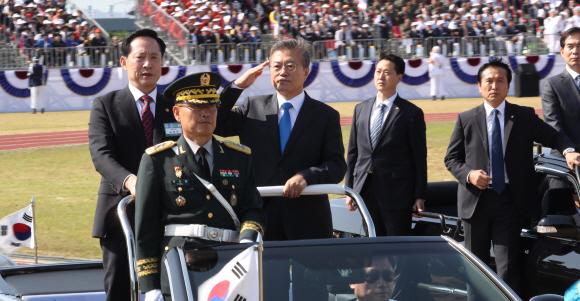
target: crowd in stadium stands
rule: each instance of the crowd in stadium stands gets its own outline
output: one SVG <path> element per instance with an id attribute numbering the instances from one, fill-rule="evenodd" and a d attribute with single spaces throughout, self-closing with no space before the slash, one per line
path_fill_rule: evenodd
<path id="1" fill-rule="evenodd" d="M 515 35 L 526 32 L 534 34 L 541 32 L 555 36 L 572 26 L 580 26 L 580 7 L 574 7 L 574 1 L 526 0 L 474 0 L 470 1 L 438 0 L 427 1 L 415 0 L 376 0 L 368 6 L 359 0 L 358 6 L 349 0 L 342 2 L 333 0 L 323 1 L 294 1 L 247 0 L 228 2 L 193 0 L 181 0 L 171 1 L 156 0 L 156 4 L 183 24 L 190 30 L 192 40 L 198 44 L 209 43 L 236 43 L 261 40 L 259 34 L 272 33 L 274 37 L 291 38 L 301 37 L 311 42 L 330 39 L 351 42 L 362 39 L 369 39 L 373 37 L 387 39 L 394 37 L 409 38 L 484 36 Z"/>
<path id="2" fill-rule="evenodd" d="M 69 14 L 65 9 L 66 0 L 4 0 L 0 7 L 1 12 L 0 17 L 0 33 L 4 42 L 14 48 L 20 48 L 24 55 L 28 58 L 35 56 L 51 53 L 54 60 L 62 65 L 65 55 L 74 52 L 81 55 L 88 52 L 96 56 L 99 52 L 98 47 L 107 46 L 108 42 L 102 35 L 102 31 L 94 26 L 90 27 L 80 11 L 74 11 Z M 117 39 L 111 43 L 118 43 Z"/>

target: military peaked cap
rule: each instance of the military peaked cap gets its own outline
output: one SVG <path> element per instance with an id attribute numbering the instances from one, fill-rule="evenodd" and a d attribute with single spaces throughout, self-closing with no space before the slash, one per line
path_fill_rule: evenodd
<path id="1" fill-rule="evenodd" d="M 219 74 L 212 72 L 202 72 L 185 76 L 170 84 L 165 90 L 163 94 L 167 99 L 174 99 L 176 103 L 183 103 L 196 105 L 215 104 L 220 104 L 220 97 L 217 92 L 222 82 L 222 78 Z"/>

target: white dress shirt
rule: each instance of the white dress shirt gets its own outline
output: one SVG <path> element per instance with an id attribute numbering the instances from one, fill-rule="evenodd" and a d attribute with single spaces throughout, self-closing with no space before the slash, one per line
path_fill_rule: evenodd
<path id="1" fill-rule="evenodd" d="M 398 95 L 398 91 L 394 95 L 383 101 L 380 98 L 377 93 L 375 102 L 372 108 L 369 125 L 369 131 L 372 132 L 373 121 L 374 121 L 376 117 L 379 113 L 379 109 L 381 105 L 381 103 L 385 103 L 386 106 L 385 111 L 383 116 L 382 125 L 384 126 L 385 121 L 392 106 L 394 101 Z"/>
<path id="2" fill-rule="evenodd" d="M 140 96 L 141 97 L 146 94 L 144 93 L 129 83 L 128 86 L 130 91 L 134 98 L 140 117 L 141 119 L 142 117 L 142 111 L 144 106 L 144 102 L 140 100 Z M 154 118 L 155 116 L 156 101 L 157 91 L 157 86 L 152 92 L 148 94 L 153 100 L 153 102 L 149 104 L 151 112 Z"/>
<path id="3" fill-rule="evenodd" d="M 144 102 L 139 99 L 146 93 L 144 93 L 129 83 L 128 86 L 131 93 L 135 101 L 138 112 L 140 116 L 140 119 L 142 119 L 142 111 L 144 106 Z M 149 104 L 151 112 L 154 118 L 155 116 L 156 99 L 157 93 L 157 87 L 149 94 L 148 94 L 153 100 L 153 102 Z M 123 186 L 122 189 L 124 192 L 128 192 L 127 188 L 126 190 L 125 183 L 130 176 L 134 175 L 135 174 L 131 174 L 127 176 L 123 182 Z"/>
<path id="4" fill-rule="evenodd" d="M 573 70 L 567 65 L 565 66 L 567 67 L 565 67 L 568 72 L 571 76 L 574 82 L 575 84 L 576 82 L 576 77 L 580 74 L 578 73 Z"/>
<path id="5" fill-rule="evenodd" d="M 207 143 L 202 146 L 207 150 L 208 154 L 207 153 L 206 159 L 208 163 L 210 172 L 210 177 L 213 171 L 213 143 L 211 138 Z M 193 141 L 189 139 L 184 135 L 184 136 L 183 136 L 190 147 L 194 153 L 196 162 L 198 162 L 200 157 L 200 154 L 198 154 L 200 147 L 198 144 Z"/>
<path id="6" fill-rule="evenodd" d="M 279 94 L 277 94 L 278 108 L 278 122 L 279 124 L 283 115 L 284 111 L 281 105 L 286 102 L 290 102 L 293 107 L 288 110 L 290 115 L 291 123 L 291 129 L 293 128 L 298 115 L 301 108 L 303 104 L 305 99 L 305 94 L 303 90 L 302 92 L 293 98 L 289 100 L 287 100 Z"/>
<path id="7" fill-rule="evenodd" d="M 489 153 L 490 157 L 489 171 L 489 175 L 492 176 L 493 175 L 492 170 L 492 135 L 494 120 L 494 116 L 493 112 L 494 108 L 490 106 L 487 102 L 484 102 L 484 106 L 486 113 L 486 123 L 488 139 Z M 506 146 L 504 137 L 505 137 L 504 131 L 505 127 L 505 105 L 506 103 L 505 100 L 496 108 L 499 112 L 498 115 L 498 119 L 500 124 L 502 145 L 502 150 L 505 158 L 505 152 Z M 504 168 L 505 182 L 509 184 L 509 180 L 505 169 L 505 159 L 504 161 Z M 489 182 L 492 183 L 493 181 Z"/>

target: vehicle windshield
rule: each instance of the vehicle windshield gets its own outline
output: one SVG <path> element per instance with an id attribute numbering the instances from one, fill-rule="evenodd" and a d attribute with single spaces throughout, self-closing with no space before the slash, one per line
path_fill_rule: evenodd
<path id="1" fill-rule="evenodd" d="M 414 242 L 399 242 L 387 241 L 383 238 L 365 238 L 364 244 L 361 238 L 329 240 L 336 242 L 316 245 L 293 245 L 289 242 L 265 243 L 263 258 L 264 300 L 336 301 L 341 300 L 382 301 L 394 300 L 401 301 L 408 300 L 412 301 L 431 300 L 443 301 L 468 300 L 467 294 L 475 296 L 469 300 L 487 300 L 491 301 L 510 300 L 480 270 L 465 257 L 446 242 L 440 241 Z M 201 292 L 198 297 L 198 288 L 215 275 L 231 260 L 243 251 L 239 246 L 221 246 L 214 249 L 184 249 L 192 290 L 197 300 L 202 300 Z M 225 291 L 214 300 L 226 300 Z M 240 273 L 248 273 L 245 269 Z"/>

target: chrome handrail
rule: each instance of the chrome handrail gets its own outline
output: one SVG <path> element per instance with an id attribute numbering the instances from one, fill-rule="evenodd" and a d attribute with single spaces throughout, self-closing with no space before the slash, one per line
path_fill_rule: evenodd
<path id="1" fill-rule="evenodd" d="M 131 297 L 131 301 L 139 301 L 139 289 L 138 276 L 136 266 L 136 248 L 135 241 L 132 229 L 126 213 L 127 206 L 135 201 L 132 196 L 127 196 L 120 201 L 117 207 L 117 211 L 121 224 L 126 240 L 127 253 L 129 262 L 130 281 Z"/>
<path id="2" fill-rule="evenodd" d="M 131 301 L 139 301 L 139 290 L 138 275 L 136 267 L 136 247 L 134 235 L 126 213 L 126 209 L 128 205 L 134 202 L 133 196 L 127 196 L 120 201 L 117 207 L 117 211 L 125 237 L 126 241 L 129 263 L 129 267 L 131 287 Z M 354 189 L 338 184 L 320 184 L 307 186 L 301 195 L 309 195 L 332 194 L 346 195 L 352 198 L 356 204 L 363 219 L 367 226 L 367 237 L 376 237 L 376 231 L 369 212 L 364 203 L 361 196 Z M 271 186 L 267 187 L 257 187 L 262 197 L 267 197 L 282 196 L 284 186 Z"/>
<path id="3" fill-rule="evenodd" d="M 309 195 L 332 194 L 346 195 L 350 197 L 354 200 L 367 227 L 367 237 L 376 237 L 376 231 L 371 217 L 361 196 L 353 189 L 343 185 L 337 184 L 319 184 L 317 185 L 311 185 L 306 187 L 302 193 L 302 195 Z M 282 196 L 284 186 L 272 186 L 268 187 L 257 187 L 262 197 L 267 197 Z"/>

